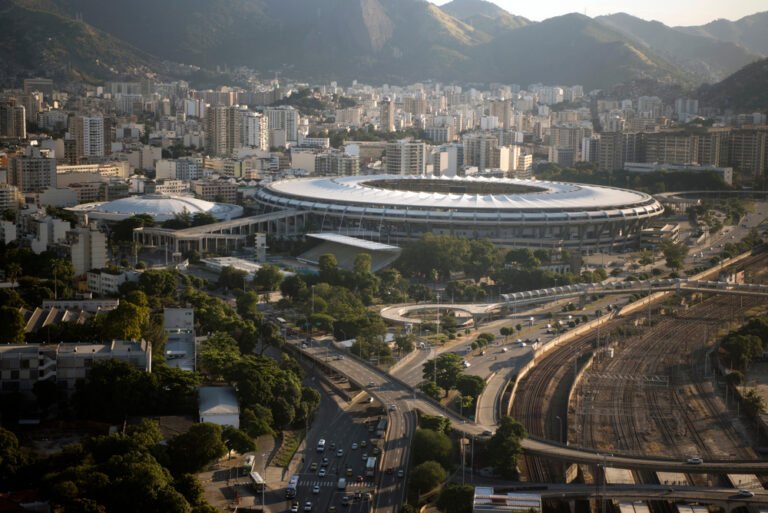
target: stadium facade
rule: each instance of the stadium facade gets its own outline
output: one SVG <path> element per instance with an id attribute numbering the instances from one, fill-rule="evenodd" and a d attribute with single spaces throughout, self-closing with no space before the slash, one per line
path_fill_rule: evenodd
<path id="1" fill-rule="evenodd" d="M 256 199 L 265 213 L 291 209 L 305 214 L 306 231 L 334 232 L 391 243 L 416 238 L 427 232 L 470 238 L 487 238 L 502 246 L 578 250 L 585 253 L 620 250 L 637 244 L 642 229 L 663 212 L 663 207 L 650 195 L 625 189 L 570 183 L 528 180 L 462 177 L 448 178 L 418 176 L 376 175 L 285 180 L 269 184 L 257 192 Z"/>

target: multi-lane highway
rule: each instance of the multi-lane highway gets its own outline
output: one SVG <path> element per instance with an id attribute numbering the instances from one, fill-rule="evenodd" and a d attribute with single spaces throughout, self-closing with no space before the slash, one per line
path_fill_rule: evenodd
<path id="1" fill-rule="evenodd" d="M 346 376 L 353 382 L 363 387 L 371 381 L 376 385 L 370 392 L 387 405 L 394 405 L 395 410 L 389 412 L 392 432 L 385 447 L 395 449 L 394 456 L 403 467 L 407 466 L 407 444 L 415 429 L 415 424 L 405 422 L 405 413 L 416 410 L 433 415 L 443 415 L 452 421 L 453 428 L 472 436 L 481 436 L 486 432 L 494 430 L 494 426 L 470 422 L 448 410 L 443 409 L 404 383 L 362 362 L 349 357 L 338 360 L 334 349 L 313 347 L 302 350 L 303 352 Z M 648 457 L 632 457 L 564 446 L 550 441 L 528 438 L 522 441 L 522 447 L 525 452 L 563 461 L 613 466 L 620 468 L 696 473 L 718 472 L 723 473 L 768 473 L 768 460 L 737 460 L 707 461 L 696 465 L 673 459 Z M 329 358 L 325 357 L 329 351 L 333 355 Z"/>

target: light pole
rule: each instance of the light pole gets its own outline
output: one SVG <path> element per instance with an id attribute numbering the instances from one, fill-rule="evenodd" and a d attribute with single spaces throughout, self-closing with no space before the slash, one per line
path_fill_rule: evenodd
<path id="1" fill-rule="evenodd" d="M 311 348 L 312 344 L 313 324 L 314 308 L 314 297 L 315 285 L 311 285 L 311 313 L 309 323 L 310 324 L 309 329 L 309 345 Z"/>
<path id="2" fill-rule="evenodd" d="M 436 331 L 436 335 L 438 335 L 439 337 L 440 327 L 440 312 L 439 308 L 440 300 L 440 295 L 438 292 L 436 295 L 437 303 L 436 301 L 437 312 Z"/>

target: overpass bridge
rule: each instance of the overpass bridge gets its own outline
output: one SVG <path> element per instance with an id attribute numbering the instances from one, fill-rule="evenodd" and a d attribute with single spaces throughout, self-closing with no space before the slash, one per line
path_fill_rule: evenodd
<path id="1" fill-rule="evenodd" d="M 749 283 L 734 283 L 719 281 L 687 279 L 661 279 L 626 282 L 622 281 L 596 284 L 579 284 L 505 294 L 501 294 L 502 302 L 482 304 L 424 303 L 412 305 L 397 305 L 382 309 L 381 314 L 384 319 L 395 324 L 420 324 L 422 321 L 412 315 L 422 311 L 438 309 L 445 312 L 453 311 L 471 315 L 478 322 L 506 310 L 514 310 L 519 307 L 567 299 L 578 300 L 582 308 L 592 296 L 607 295 L 631 295 L 635 294 L 650 295 L 660 292 L 689 293 L 713 293 L 746 296 L 768 296 L 768 285 Z"/>
<path id="2" fill-rule="evenodd" d="M 369 393 L 383 403 L 396 406 L 389 414 L 396 417 L 412 410 L 417 410 L 430 415 L 442 415 L 450 420 L 454 429 L 473 437 L 484 437 L 496 427 L 475 423 L 445 408 L 440 404 L 404 382 L 332 345 L 316 346 L 300 348 L 301 340 L 290 342 L 291 348 L 302 356 L 311 359 L 316 365 L 346 377 L 349 381 L 362 389 L 368 389 Z M 528 437 L 522 441 L 522 449 L 526 453 L 566 462 L 630 469 L 693 473 L 751 473 L 768 474 L 768 460 L 712 460 L 697 464 L 689 464 L 684 461 L 668 458 L 625 455 L 569 446 L 543 439 Z M 406 424 L 401 434 L 407 440 L 411 440 L 416 426 Z M 375 384 L 373 388 L 367 386 L 371 383 Z"/>

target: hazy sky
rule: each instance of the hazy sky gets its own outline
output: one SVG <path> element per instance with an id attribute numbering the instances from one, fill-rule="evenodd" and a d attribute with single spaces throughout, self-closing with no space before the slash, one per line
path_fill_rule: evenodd
<path id="1" fill-rule="evenodd" d="M 671 26 L 682 25 L 700 25 L 719 18 L 734 20 L 758 12 L 768 10 L 768 0 L 597 0 L 525 0 L 490 0 L 513 14 L 522 16 L 537 21 L 572 12 L 586 13 L 590 17 L 606 14 L 625 12 L 634 16 L 648 20 L 657 20 Z M 439 5 L 446 4 L 448 0 L 428 0 Z"/>

